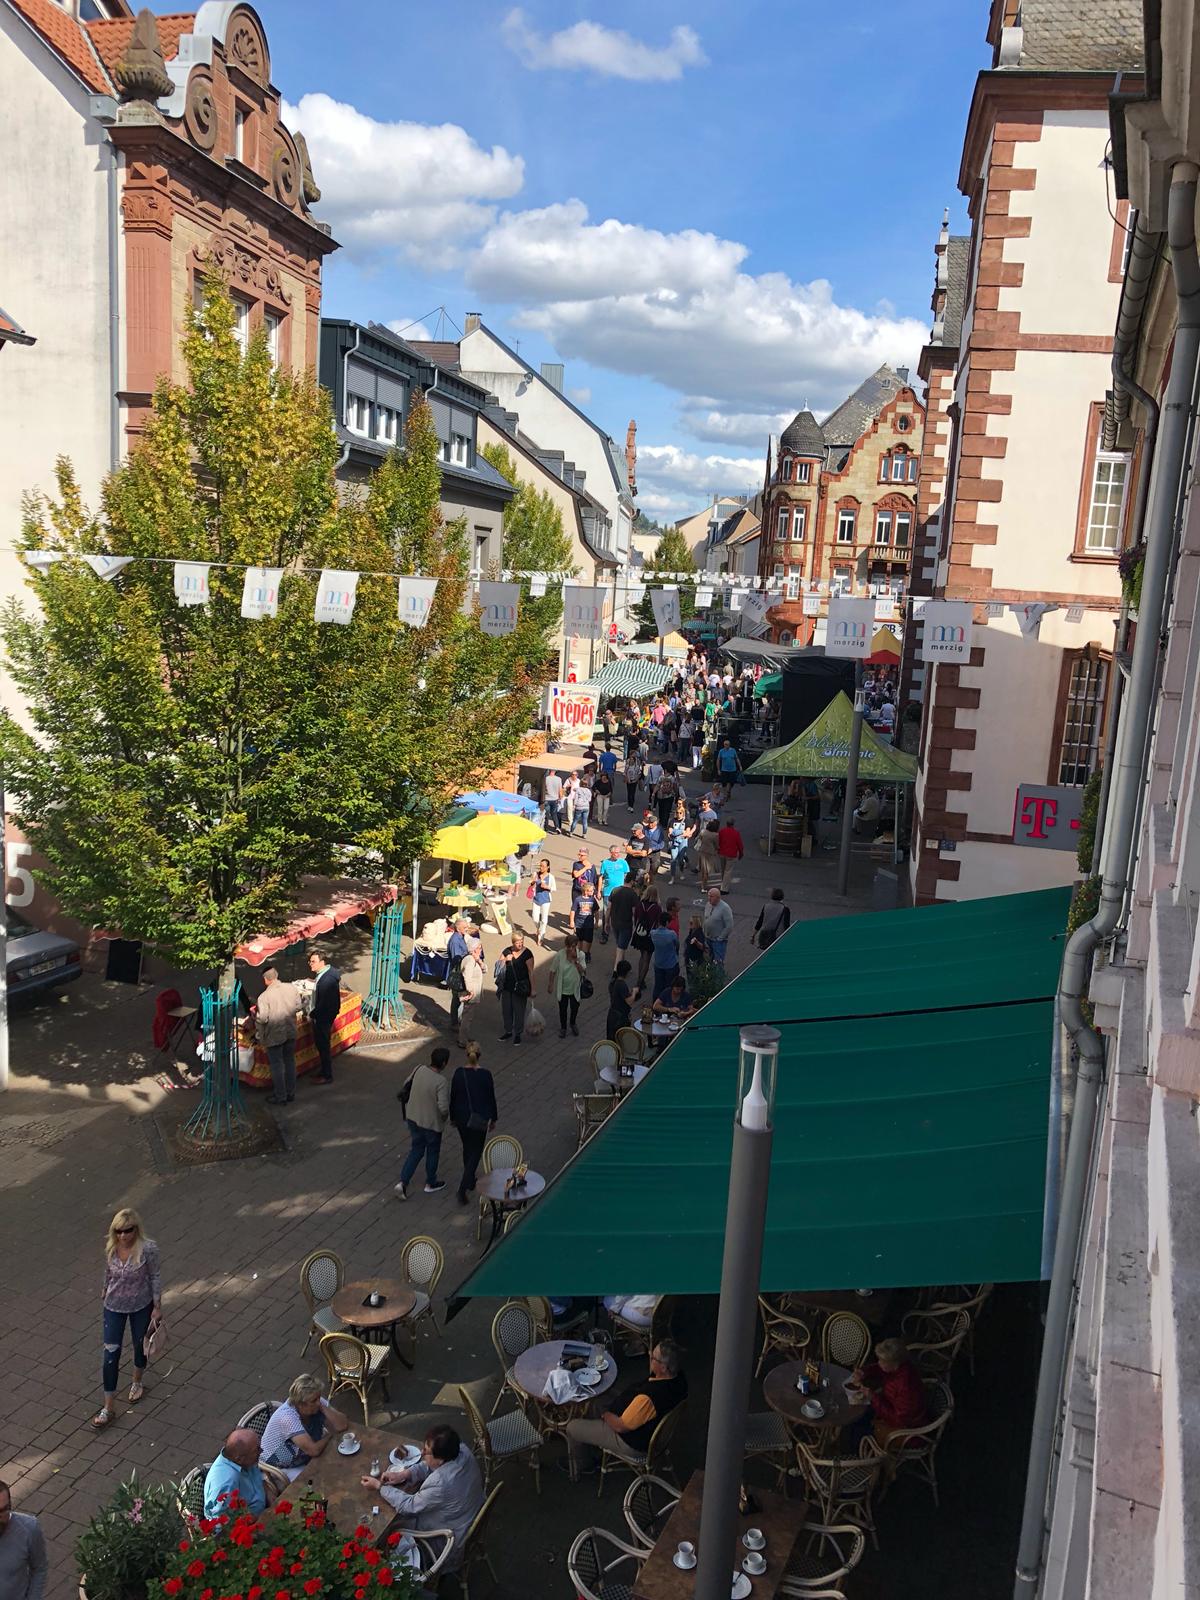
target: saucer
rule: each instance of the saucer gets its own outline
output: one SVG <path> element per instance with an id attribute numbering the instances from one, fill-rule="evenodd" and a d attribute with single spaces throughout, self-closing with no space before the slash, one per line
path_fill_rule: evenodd
<path id="1" fill-rule="evenodd" d="M 693 1554 L 689 1557 L 681 1555 L 677 1550 L 672 1558 L 674 1566 L 682 1570 L 691 1570 L 697 1565 L 697 1557 Z"/>
<path id="2" fill-rule="evenodd" d="M 813 1398 L 805 1401 L 801 1408 L 803 1414 L 806 1418 L 813 1419 L 822 1418 L 825 1414 L 825 1408 L 819 1400 Z"/>
<path id="3" fill-rule="evenodd" d="M 744 1573 L 752 1577 L 763 1575 L 766 1569 L 766 1563 L 764 1558 L 761 1566 L 751 1565 L 752 1558 L 748 1556 L 742 1561 L 742 1569 Z"/>
<path id="4" fill-rule="evenodd" d="M 584 1388 L 590 1388 L 599 1384 L 602 1380 L 602 1374 L 597 1368 L 582 1368 L 573 1375 L 577 1383 Z"/>
<path id="5" fill-rule="evenodd" d="M 751 1538 L 748 1530 L 743 1536 L 742 1542 L 749 1550 L 761 1550 L 765 1548 L 766 1540 L 760 1533 L 757 1540 Z"/>
<path id="6" fill-rule="evenodd" d="M 361 1448 L 361 1442 L 356 1440 L 347 1448 L 347 1441 L 343 1440 L 339 1442 L 337 1447 L 338 1453 L 344 1456 L 351 1456 L 359 1452 Z"/>
<path id="7" fill-rule="evenodd" d="M 750 1578 L 747 1574 L 739 1571 L 734 1576 L 731 1592 L 731 1600 L 744 1600 L 752 1593 L 752 1586 Z"/>

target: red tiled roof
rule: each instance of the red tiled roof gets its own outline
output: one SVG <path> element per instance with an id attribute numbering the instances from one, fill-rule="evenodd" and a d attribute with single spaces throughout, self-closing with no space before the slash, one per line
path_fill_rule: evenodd
<path id="1" fill-rule="evenodd" d="M 30 344 L 35 342 L 34 337 L 26 333 L 15 320 L 0 307 L 0 344 L 10 340 L 15 343 Z"/>
<path id="2" fill-rule="evenodd" d="M 113 87 L 94 51 L 82 25 L 52 0 L 13 0 L 14 5 L 27 21 L 95 93 L 113 93 Z"/>
<path id="3" fill-rule="evenodd" d="M 84 25 L 105 65 L 111 73 L 125 52 L 135 25 L 132 19 L 103 19 L 89 22 Z M 192 32 L 196 13 L 157 15 L 156 20 L 159 42 L 165 60 L 169 61 L 178 54 L 178 45 L 181 34 Z"/>

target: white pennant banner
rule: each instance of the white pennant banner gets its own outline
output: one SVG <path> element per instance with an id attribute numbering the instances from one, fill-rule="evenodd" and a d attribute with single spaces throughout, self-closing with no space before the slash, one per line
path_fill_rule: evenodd
<path id="1" fill-rule="evenodd" d="M 597 640 L 603 637 L 604 627 L 603 621 L 606 590 L 600 587 L 565 584 L 563 590 L 563 630 L 566 637 Z"/>
<path id="2" fill-rule="evenodd" d="M 406 576 L 399 579 L 398 612 L 401 623 L 414 628 L 423 628 L 427 623 L 439 579 Z"/>
<path id="3" fill-rule="evenodd" d="M 651 589 L 650 595 L 658 634 L 663 636 L 680 628 L 682 620 L 679 594 L 675 588 Z"/>
<path id="4" fill-rule="evenodd" d="M 896 614 L 896 603 L 894 597 L 889 594 L 876 597 L 874 609 L 875 621 L 889 621 L 894 619 Z"/>
<path id="5" fill-rule="evenodd" d="M 821 597 L 817 591 L 804 594 L 802 602 L 802 614 L 807 617 L 816 617 L 820 615 Z"/>
<path id="6" fill-rule="evenodd" d="M 1066 609 L 1065 620 L 1071 624 L 1080 624 L 1084 621 L 1085 607 L 1083 604 L 1075 604 L 1070 606 Z"/>
<path id="7" fill-rule="evenodd" d="M 744 634 L 752 633 L 762 628 L 771 604 L 771 597 L 752 593 L 746 596 L 742 606 L 740 626 Z"/>
<path id="8" fill-rule="evenodd" d="M 85 559 L 97 577 L 107 581 L 131 562 L 135 558 L 127 556 L 85 555 Z"/>
<path id="9" fill-rule="evenodd" d="M 480 621 L 481 631 L 488 636 L 497 637 L 513 633 L 516 629 L 520 587 L 518 583 L 481 581 L 479 585 Z"/>
<path id="10" fill-rule="evenodd" d="M 991 601 L 993 602 L 986 602 L 985 608 L 988 619 L 999 619 L 1004 615 L 1005 607 L 1004 603 Z"/>
<path id="11" fill-rule="evenodd" d="M 697 587 L 695 594 L 695 604 L 698 609 L 704 609 L 711 605 L 713 597 L 713 591 L 711 587 Z"/>
<path id="12" fill-rule="evenodd" d="M 63 559 L 63 552 L 52 550 L 28 550 L 23 553 L 26 563 L 36 569 L 44 572 L 50 567 Z"/>
<path id="13" fill-rule="evenodd" d="M 1059 609 L 1058 604 L 1046 602 L 1029 602 L 1025 603 L 1010 603 L 1009 609 L 1016 617 L 1023 637 L 1037 639 L 1039 635 L 1042 618 L 1049 612 Z"/>
<path id="14" fill-rule="evenodd" d="M 532 577 L 530 585 L 530 598 L 536 598 L 545 597 L 547 590 L 547 579 L 545 574 L 538 573 Z"/>
<path id="15" fill-rule="evenodd" d="M 284 569 L 269 567 L 256 566 L 247 568 L 244 579 L 240 614 L 245 620 L 260 620 L 277 616 L 280 586 Z"/>
<path id="16" fill-rule="evenodd" d="M 974 606 L 971 602 L 931 601 L 927 602 L 922 613 L 923 631 L 921 650 L 924 661 L 964 662 L 969 660 L 971 650 Z"/>
<path id="17" fill-rule="evenodd" d="M 920 618 L 923 614 L 928 601 L 924 598 L 916 598 L 911 600 L 911 614 L 914 620 Z"/>
<path id="18" fill-rule="evenodd" d="M 825 648 L 827 656 L 846 657 L 862 659 L 869 655 L 874 619 L 874 601 L 869 598 L 859 599 L 840 595 L 830 598 Z"/>
<path id="19" fill-rule="evenodd" d="M 351 622 L 355 605 L 359 572 L 339 569 L 323 569 L 318 584 L 314 610 L 314 619 L 319 623 L 333 623 L 347 625 Z"/>
<path id="20" fill-rule="evenodd" d="M 174 563 L 174 593 L 179 605 L 186 607 L 207 605 L 209 598 L 209 563 L 186 562 L 178 561 Z"/>

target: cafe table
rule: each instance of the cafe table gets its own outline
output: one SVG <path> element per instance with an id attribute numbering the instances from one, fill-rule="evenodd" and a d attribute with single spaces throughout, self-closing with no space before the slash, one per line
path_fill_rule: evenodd
<path id="1" fill-rule="evenodd" d="M 476 1191 L 479 1197 L 491 1203 L 492 1229 L 484 1251 L 485 1255 L 500 1234 L 507 1212 L 520 1209 L 543 1192 L 547 1182 L 542 1175 L 529 1168 L 522 1187 L 506 1195 L 505 1186 L 512 1175 L 513 1168 L 495 1168 L 490 1173 L 478 1175 L 476 1183 Z"/>
<path id="2" fill-rule="evenodd" d="M 850 1369 L 831 1362 L 817 1362 L 825 1386 L 809 1395 L 802 1394 L 797 1387 L 798 1380 L 809 1364 L 804 1359 L 778 1365 L 768 1372 L 762 1382 L 765 1402 L 782 1417 L 794 1433 L 799 1428 L 832 1440 L 845 1428 L 864 1416 L 870 1407 L 866 1401 L 853 1401 L 842 1387 L 851 1375 Z M 820 1417 L 805 1416 L 802 1407 L 813 1399 L 820 1401 L 824 1411 Z"/>
<path id="3" fill-rule="evenodd" d="M 383 1329 L 388 1330 L 392 1351 L 403 1364 L 411 1369 L 412 1364 L 401 1353 L 396 1338 L 396 1325 L 409 1316 L 417 1305 L 417 1294 L 398 1280 L 380 1278 L 347 1283 L 334 1295 L 330 1304 L 333 1311 L 357 1337 Z M 381 1302 L 377 1307 L 368 1303 L 372 1290 L 379 1294 Z"/>
<path id="4" fill-rule="evenodd" d="M 762 1573 L 749 1576 L 750 1588 L 748 1600 L 768 1600 L 778 1594 L 790 1557 L 805 1523 L 808 1508 L 804 1501 L 788 1501 L 784 1496 L 754 1488 L 751 1492 L 760 1508 L 739 1519 L 736 1540 L 729 1554 L 730 1586 L 749 1551 L 741 1539 L 748 1528 L 758 1528 L 766 1540 L 762 1553 L 767 1563 Z M 696 1569 L 682 1570 L 672 1560 L 681 1542 L 689 1542 L 699 1550 L 700 1524 L 704 1472 L 695 1471 L 635 1581 L 632 1592 L 633 1600 L 694 1600 Z"/>
<path id="5" fill-rule="evenodd" d="M 348 1428 L 362 1447 L 352 1455 L 342 1455 L 333 1442 L 293 1480 L 285 1495 L 293 1507 L 292 1516 L 301 1515 L 301 1501 L 313 1496 L 325 1502 L 327 1518 L 342 1532 L 349 1534 L 357 1525 L 367 1526 L 374 1541 L 388 1530 L 396 1514 L 378 1492 L 362 1486 L 361 1479 L 368 1474 L 373 1460 L 378 1459 L 381 1471 L 389 1470 L 389 1452 L 404 1445 L 421 1446 L 423 1441 L 365 1426 Z"/>
<path id="6" fill-rule="evenodd" d="M 601 1080 L 615 1088 L 619 1093 L 623 1093 L 636 1086 L 643 1080 L 650 1070 L 649 1065 L 642 1063 L 634 1063 L 631 1071 L 623 1071 L 620 1065 L 609 1065 L 601 1067 L 598 1074 Z"/>
<path id="7" fill-rule="evenodd" d="M 587 1416 L 592 1401 L 612 1390 L 618 1375 L 618 1365 L 612 1350 L 605 1350 L 606 1365 L 600 1373 L 600 1381 L 574 1400 L 557 1403 L 543 1392 L 551 1371 L 561 1365 L 565 1345 L 586 1345 L 584 1340 L 559 1340 L 543 1341 L 529 1348 L 516 1357 L 512 1370 L 513 1380 L 538 1410 L 543 1432 L 562 1432 L 569 1419 Z"/>

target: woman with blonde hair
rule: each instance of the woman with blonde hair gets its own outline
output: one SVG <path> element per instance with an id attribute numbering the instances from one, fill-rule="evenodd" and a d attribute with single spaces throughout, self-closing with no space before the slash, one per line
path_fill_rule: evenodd
<path id="1" fill-rule="evenodd" d="M 116 1389 L 125 1330 L 128 1321 L 133 1351 L 133 1379 L 128 1395 L 129 1404 L 136 1404 L 144 1394 L 143 1382 L 146 1364 L 143 1342 L 149 1329 L 161 1319 L 160 1253 L 155 1242 L 145 1236 L 138 1212 L 125 1206 L 114 1214 L 105 1240 L 105 1271 L 103 1285 L 103 1406 L 91 1420 L 96 1429 L 104 1428 L 114 1419 Z"/>
<path id="2" fill-rule="evenodd" d="M 290 1480 L 297 1476 L 309 1462 L 323 1452 L 331 1439 L 348 1427 L 348 1417 L 331 1406 L 323 1395 L 321 1380 L 309 1374 L 301 1374 L 290 1385 L 286 1400 L 274 1410 L 262 1435 L 261 1461 L 284 1470 Z"/>

